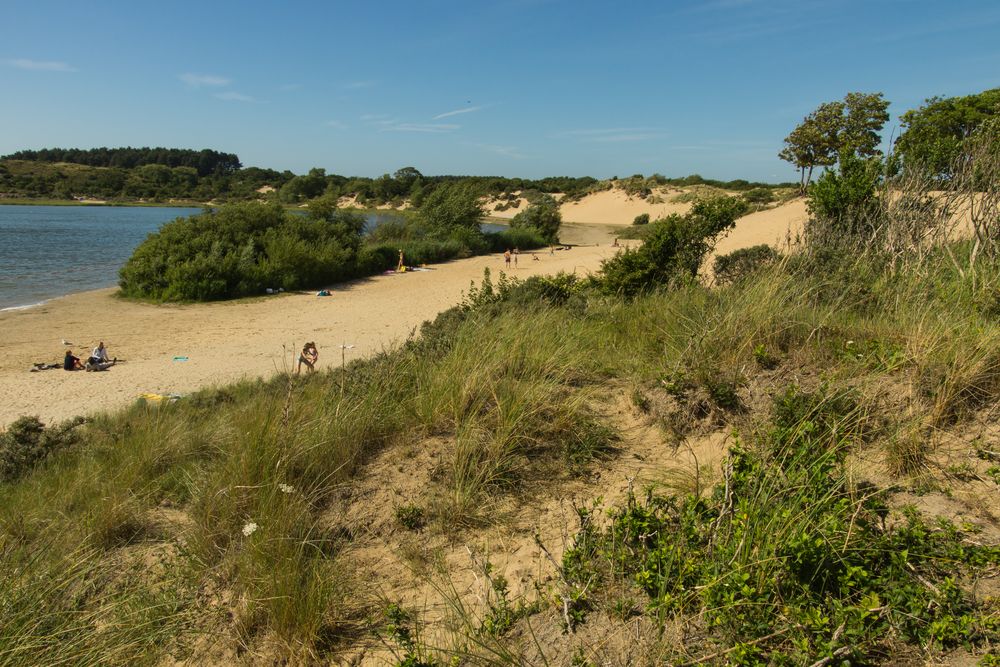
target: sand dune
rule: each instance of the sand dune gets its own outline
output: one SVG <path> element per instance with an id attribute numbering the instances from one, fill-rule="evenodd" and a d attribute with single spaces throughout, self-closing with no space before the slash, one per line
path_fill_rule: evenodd
<path id="1" fill-rule="evenodd" d="M 652 203 L 648 200 L 626 194 L 623 190 L 616 188 L 586 195 L 583 199 L 562 204 L 560 208 L 564 221 L 587 223 L 606 223 L 624 225 L 632 223 L 635 217 L 647 212 L 652 220 L 674 213 L 683 214 L 690 209 L 691 203 L 672 202 L 670 198 L 677 195 L 680 191 L 671 189 L 659 190 L 653 194 L 662 199 L 662 203 Z"/>
<path id="2" fill-rule="evenodd" d="M 726 254 L 738 249 L 763 244 L 767 244 L 779 249 L 785 246 L 789 236 L 794 240 L 801 232 L 807 217 L 806 202 L 804 198 L 797 198 L 776 207 L 750 214 L 739 219 L 733 230 L 717 244 L 715 254 Z"/>

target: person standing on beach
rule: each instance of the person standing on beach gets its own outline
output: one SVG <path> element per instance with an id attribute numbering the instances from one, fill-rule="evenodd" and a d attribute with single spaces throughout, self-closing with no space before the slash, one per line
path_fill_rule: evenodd
<path id="1" fill-rule="evenodd" d="M 506 268 L 510 270 L 511 260 L 511 252 L 508 248 L 504 253 L 504 257 Z"/>
<path id="2" fill-rule="evenodd" d="M 315 366 L 318 360 L 318 351 L 314 342 L 307 342 L 303 347 L 298 360 L 298 365 L 296 369 L 296 376 L 300 373 L 302 365 L 305 364 L 311 372 L 315 371 Z"/>
<path id="3" fill-rule="evenodd" d="M 514 268 L 517 268 L 518 260 L 519 250 L 520 249 L 516 248 L 513 250 L 513 254 Z"/>
<path id="4" fill-rule="evenodd" d="M 402 249 L 399 249 L 399 254 L 398 263 L 396 271 L 399 272 L 404 272 L 405 270 L 404 253 Z"/>

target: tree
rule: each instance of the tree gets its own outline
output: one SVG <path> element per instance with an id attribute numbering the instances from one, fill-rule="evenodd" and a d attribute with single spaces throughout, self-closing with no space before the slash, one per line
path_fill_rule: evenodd
<path id="1" fill-rule="evenodd" d="M 415 181 L 423 177 L 421 173 L 416 168 L 409 166 L 397 170 L 393 175 L 393 179 L 399 183 L 400 187 L 400 192 L 405 192 L 409 191 Z"/>
<path id="2" fill-rule="evenodd" d="M 779 154 L 780 158 L 793 164 L 800 173 L 800 189 L 805 190 L 811 180 L 813 169 L 818 166 L 830 166 L 836 163 L 837 129 L 842 113 L 842 105 L 838 102 L 823 104 L 804 119 L 784 140 L 785 147 Z"/>
<path id="3" fill-rule="evenodd" d="M 547 243 L 558 243 L 558 235 L 562 220 L 557 203 L 549 197 L 549 201 L 531 206 L 515 215 L 510 224 L 511 228 L 528 227 L 535 228 Z"/>
<path id="4" fill-rule="evenodd" d="M 283 185 L 280 191 L 281 200 L 288 203 L 296 203 L 303 200 L 312 199 L 319 196 L 324 192 L 326 185 L 326 179 L 325 168 L 312 168 L 307 175 L 296 176 Z"/>
<path id="5" fill-rule="evenodd" d="M 461 183 L 450 183 L 441 185 L 425 197 L 418 213 L 420 221 L 424 227 L 431 231 L 449 232 L 457 228 L 463 228 L 478 231 L 485 213 L 477 192 L 470 185 Z"/>
<path id="6" fill-rule="evenodd" d="M 1000 116 L 1000 87 L 973 95 L 947 98 L 935 97 L 926 100 L 920 108 L 908 111 L 900 117 L 903 131 L 895 144 L 896 153 L 907 163 L 920 166 L 936 176 L 949 178 L 956 159 L 963 151 L 963 145 L 982 123 L 989 118 Z"/>
<path id="7" fill-rule="evenodd" d="M 877 148 L 881 142 L 880 132 L 889 118 L 888 110 L 889 102 L 885 100 L 882 93 L 861 93 L 853 92 L 846 95 L 844 101 L 845 108 L 838 139 L 838 154 L 846 151 L 863 158 L 881 156 L 882 152 Z"/>
<path id="8" fill-rule="evenodd" d="M 689 279 L 695 277 L 705 257 L 712 251 L 719 236 L 733 227 L 737 218 L 747 211 L 748 204 L 740 197 L 716 197 L 696 202 L 689 213 L 683 216 L 674 214 L 650 224 L 643 245 L 635 250 L 627 249 L 602 263 L 602 272 L 598 285 L 603 292 L 631 297 L 648 290 L 667 285 L 674 279 Z"/>
<path id="9" fill-rule="evenodd" d="M 785 146 L 779 154 L 780 158 L 795 165 L 800 174 L 800 188 L 804 191 L 811 181 L 813 169 L 818 166 L 828 167 L 836 164 L 840 155 L 846 152 L 864 158 L 881 155 L 878 146 L 881 140 L 880 132 L 889 117 L 887 111 L 889 103 L 881 93 L 861 93 L 853 92 L 847 94 L 843 101 L 825 102 L 810 114 L 784 140 Z"/>

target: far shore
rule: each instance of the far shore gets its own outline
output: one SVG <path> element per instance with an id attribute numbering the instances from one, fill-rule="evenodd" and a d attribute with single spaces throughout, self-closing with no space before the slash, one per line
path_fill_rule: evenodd
<path id="1" fill-rule="evenodd" d="M 102 200 L 75 200 L 53 199 L 5 198 L 0 198 L 0 205 L 43 206 L 72 206 L 95 207 L 151 207 L 174 208 L 203 208 L 207 206 L 214 206 L 214 204 L 202 203 L 191 201 L 167 202 L 110 201 Z"/>

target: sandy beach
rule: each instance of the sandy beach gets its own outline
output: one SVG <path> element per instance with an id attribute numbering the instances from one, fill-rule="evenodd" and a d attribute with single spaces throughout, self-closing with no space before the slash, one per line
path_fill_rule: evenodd
<path id="1" fill-rule="evenodd" d="M 354 346 L 346 352 L 348 361 L 401 343 L 423 322 L 457 303 L 472 281 L 480 281 L 486 267 L 496 274 L 504 268 L 502 255 L 488 255 L 431 266 L 428 271 L 379 276 L 332 287 L 331 297 L 317 297 L 311 292 L 218 303 L 183 305 L 152 305 L 117 299 L 114 288 L 79 293 L 24 310 L 0 312 L 0 427 L 25 414 L 37 415 L 45 422 L 126 406 L 144 393 L 185 394 L 200 388 L 271 374 L 291 366 L 303 342 L 314 339 L 320 351 L 319 368 L 341 364 L 341 344 Z M 520 278 L 563 271 L 584 275 L 599 269 L 601 261 L 618 250 L 609 245 L 617 227 L 605 224 L 564 224 L 562 239 L 578 247 L 558 252 L 538 251 L 538 261 L 524 253 L 512 274 Z M 790 225 L 794 228 L 804 219 L 804 204 L 796 202 L 743 218 L 719 247 L 720 253 L 759 243 L 780 243 Z M 57 369 L 33 373 L 27 371 L 34 362 L 60 363 L 67 348 L 85 359 L 98 341 L 104 341 L 112 355 L 128 360 L 104 373 L 67 372 Z"/>

